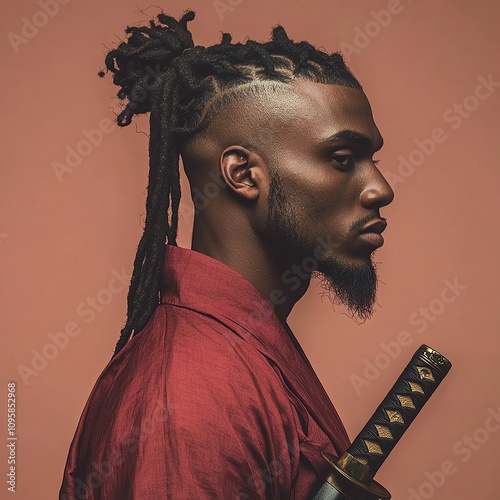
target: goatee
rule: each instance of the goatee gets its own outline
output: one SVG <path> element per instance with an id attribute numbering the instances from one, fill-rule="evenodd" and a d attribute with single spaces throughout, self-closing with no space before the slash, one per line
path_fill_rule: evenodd
<path id="1" fill-rule="evenodd" d="M 358 319 L 363 322 L 372 316 L 376 299 L 377 286 L 378 280 L 376 266 L 371 260 L 365 264 L 361 265 L 353 265 L 332 258 L 318 262 L 318 268 L 312 275 L 319 278 L 321 287 L 324 289 L 332 304 L 341 304 L 345 306 L 353 318 Z"/>

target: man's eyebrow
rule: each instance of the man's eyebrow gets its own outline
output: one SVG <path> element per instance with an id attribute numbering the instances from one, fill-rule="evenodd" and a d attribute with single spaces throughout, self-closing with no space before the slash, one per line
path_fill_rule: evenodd
<path id="1" fill-rule="evenodd" d="M 344 140 L 357 143 L 360 146 L 364 148 L 374 148 L 374 146 L 379 146 L 375 149 L 378 149 L 382 148 L 384 142 L 382 137 L 379 144 L 374 144 L 371 138 L 362 133 L 350 129 L 346 129 L 338 132 L 330 136 L 321 142 L 324 143 L 331 142 L 339 140 Z"/>

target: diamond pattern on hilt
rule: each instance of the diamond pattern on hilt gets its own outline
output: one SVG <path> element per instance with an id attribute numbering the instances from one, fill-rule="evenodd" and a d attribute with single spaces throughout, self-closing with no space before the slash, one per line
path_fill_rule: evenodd
<path id="1" fill-rule="evenodd" d="M 397 423 L 405 425 L 404 424 L 404 420 L 400 412 L 396 410 L 385 410 L 386 413 L 388 418 L 391 423 Z"/>
<path id="2" fill-rule="evenodd" d="M 378 424 L 374 424 L 375 427 L 377 431 L 379 437 L 385 439 L 394 439 L 390 430 L 388 427 Z"/>
<path id="3" fill-rule="evenodd" d="M 427 367 L 417 367 L 420 379 L 432 382 L 435 382 L 431 369 Z"/>
<path id="4" fill-rule="evenodd" d="M 410 387 L 411 391 L 415 393 L 419 393 L 424 394 L 424 391 L 420 384 L 416 383 L 418 382 L 407 381 Z"/>
<path id="5" fill-rule="evenodd" d="M 410 396 L 404 395 L 400 395 L 398 394 L 396 395 L 402 407 L 406 408 L 415 409 L 415 406 Z"/>
<path id="6" fill-rule="evenodd" d="M 363 440 L 367 448 L 368 452 L 368 453 L 372 454 L 383 455 L 383 452 L 379 444 L 374 441 L 368 440 L 364 439 L 366 440 Z"/>

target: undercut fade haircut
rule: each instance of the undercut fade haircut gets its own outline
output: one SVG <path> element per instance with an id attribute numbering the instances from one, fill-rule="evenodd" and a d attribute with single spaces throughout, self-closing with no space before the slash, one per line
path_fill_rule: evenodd
<path id="1" fill-rule="evenodd" d="M 242 97 L 259 94 L 259 88 L 269 87 L 272 82 L 290 84 L 299 78 L 319 83 L 334 84 L 359 89 L 363 88 L 347 67 L 339 52 L 328 54 L 305 41 L 295 42 L 289 38 L 281 25 L 273 27 L 271 41 L 260 43 L 249 39 L 242 43 L 233 43 L 230 33 L 223 33 L 219 44 L 206 47 L 195 45 L 186 24 L 195 18 L 195 11 L 188 10 L 178 20 L 162 12 L 146 26 L 126 27 L 127 38 L 114 49 L 108 52 L 105 59 L 106 70 L 113 74 L 113 83 L 121 88 L 117 95 L 127 103 L 117 118 L 118 126 L 129 126 L 134 115 L 150 112 L 149 170 L 144 231 L 137 249 L 127 300 L 127 318 L 113 354 L 118 353 L 131 337 L 143 329 L 160 301 L 159 279 L 163 260 L 165 244 L 176 245 L 180 191 L 179 157 L 183 148 L 207 127 L 217 110 Z M 106 72 L 100 71 L 98 76 L 104 76 Z"/>

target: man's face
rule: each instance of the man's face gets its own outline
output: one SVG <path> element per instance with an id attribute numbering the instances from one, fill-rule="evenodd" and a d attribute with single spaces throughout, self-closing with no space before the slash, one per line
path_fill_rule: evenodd
<path id="1" fill-rule="evenodd" d="M 371 315 L 375 298 L 377 278 L 371 257 L 374 251 L 384 243 L 380 234 L 385 227 L 385 220 L 381 217 L 380 208 L 392 202 L 393 191 L 375 165 L 374 153 L 382 147 L 382 138 L 374 122 L 368 101 L 361 90 L 334 85 L 320 84 L 304 81 L 295 86 L 298 97 L 293 103 L 293 111 L 279 133 L 279 145 L 270 159 L 270 185 L 268 199 L 268 218 L 265 233 L 271 251 L 283 261 L 293 262 L 299 265 L 309 256 L 315 255 L 317 270 L 324 278 L 322 283 L 331 294 L 332 300 L 345 304 L 352 313 L 363 320 Z"/>

